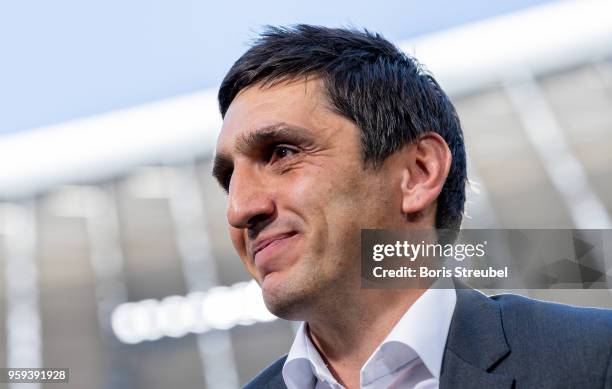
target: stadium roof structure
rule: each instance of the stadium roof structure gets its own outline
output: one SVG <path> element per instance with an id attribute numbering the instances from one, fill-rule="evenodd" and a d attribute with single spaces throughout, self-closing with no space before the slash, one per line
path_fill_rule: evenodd
<path id="1" fill-rule="evenodd" d="M 196 93 L 0 137 L 0 200 L 10 200 L 33 196 L 59 184 L 94 182 L 122 174 L 135 167 L 150 164 L 173 163 L 207 157 L 212 154 L 221 122 L 216 99 L 217 88 L 212 88 Z M 396 43 L 407 53 L 413 55 L 429 69 L 451 96 L 466 94 L 491 86 L 508 83 L 605 58 L 612 54 L 612 3 L 605 0 L 555 2 L 419 37 L 409 41 Z"/>

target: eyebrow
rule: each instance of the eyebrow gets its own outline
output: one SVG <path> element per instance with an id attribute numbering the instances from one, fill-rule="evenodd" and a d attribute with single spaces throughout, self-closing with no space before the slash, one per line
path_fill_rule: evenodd
<path id="1" fill-rule="evenodd" d="M 295 144 L 308 145 L 312 143 L 314 139 L 311 131 L 305 128 L 282 122 L 262 127 L 249 132 L 238 137 L 235 144 L 235 148 L 239 154 L 249 154 L 253 151 L 274 143 L 283 143 L 285 142 Z M 213 164 L 212 175 L 226 191 L 228 191 L 229 177 L 233 169 L 233 160 L 229 154 L 221 152 L 215 155 Z"/>
<path id="2" fill-rule="evenodd" d="M 217 154 L 214 159 L 213 165 L 212 174 L 222 188 L 227 192 L 228 190 L 228 177 L 233 169 L 233 163 L 232 159 L 228 156 L 224 154 Z"/>

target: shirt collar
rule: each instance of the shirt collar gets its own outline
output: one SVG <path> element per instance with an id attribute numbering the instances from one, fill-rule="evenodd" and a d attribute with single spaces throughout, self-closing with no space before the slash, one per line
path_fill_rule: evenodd
<path id="1" fill-rule="evenodd" d="M 416 357 L 420 358 L 430 372 L 435 378 L 439 379 L 444 351 L 452 317 L 456 303 L 456 293 L 454 288 L 440 289 L 440 285 L 436 288 L 430 288 L 424 292 L 406 312 L 366 363 L 363 367 L 367 368 L 368 362 L 374 358 L 377 354 L 388 355 L 387 360 L 394 357 L 396 353 L 391 351 L 394 345 L 406 346 L 415 353 Z M 391 362 L 390 370 L 394 370 L 406 362 L 395 358 L 396 367 Z"/>
<path id="2" fill-rule="evenodd" d="M 282 373 L 286 386 L 290 389 L 297 389 L 313 387 L 317 379 L 329 382 L 335 382 L 335 379 L 308 336 L 307 325 L 304 321 L 299 327 L 293 343 L 283 367 Z"/>
<path id="3" fill-rule="evenodd" d="M 439 380 L 443 356 L 449 329 L 456 302 L 456 293 L 451 283 L 426 290 L 405 313 L 381 344 L 370 357 L 361 370 L 362 381 L 372 381 L 399 368 L 403 365 L 416 358 L 420 358 L 431 374 Z M 284 365 L 282 373 L 285 382 L 289 389 L 296 388 L 313 387 L 317 379 L 332 383 L 336 381 L 308 336 L 306 324 L 302 323 L 299 328 Z M 443 286 L 448 286 L 448 289 L 439 289 Z"/>

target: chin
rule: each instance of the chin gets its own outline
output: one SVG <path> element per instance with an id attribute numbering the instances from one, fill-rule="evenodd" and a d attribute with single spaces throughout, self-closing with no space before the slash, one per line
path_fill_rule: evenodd
<path id="1" fill-rule="evenodd" d="M 304 314 L 312 302 L 312 295 L 304 288 L 300 288 L 295 282 L 291 282 L 287 280 L 271 280 L 266 279 L 262 284 L 262 290 L 264 301 L 268 310 L 277 317 L 288 320 L 304 320 Z"/>
<path id="2" fill-rule="evenodd" d="M 295 304 L 285 301 L 279 301 L 277 300 L 271 301 L 265 298 L 266 306 L 271 313 L 277 317 L 287 320 L 300 320 L 299 309 L 296 309 Z"/>

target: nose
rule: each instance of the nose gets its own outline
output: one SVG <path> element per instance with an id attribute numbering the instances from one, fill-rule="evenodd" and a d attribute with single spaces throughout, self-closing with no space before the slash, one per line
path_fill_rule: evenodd
<path id="1" fill-rule="evenodd" d="M 242 229 L 246 228 L 253 229 L 259 225 L 263 224 L 273 216 L 275 211 L 275 204 L 265 184 L 265 179 L 256 172 L 248 168 L 239 168 L 235 165 L 229 188 L 228 201 L 227 218 L 229 223 L 232 227 Z"/>

